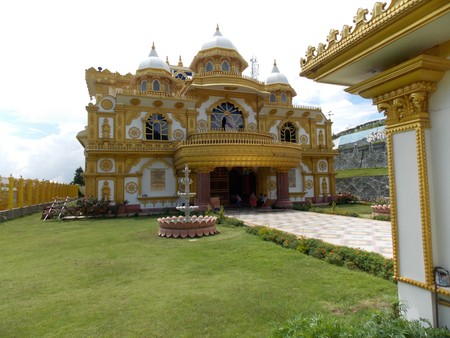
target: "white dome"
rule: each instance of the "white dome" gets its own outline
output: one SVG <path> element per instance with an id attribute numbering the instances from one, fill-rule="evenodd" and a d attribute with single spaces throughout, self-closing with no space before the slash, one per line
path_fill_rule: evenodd
<path id="1" fill-rule="evenodd" d="M 208 49 L 217 47 L 229 49 L 238 50 L 237 49 L 229 39 L 222 36 L 221 31 L 220 33 L 219 28 L 217 25 L 216 31 L 212 39 L 212 40 L 209 41 L 203 44 L 201 48 L 202 51 Z"/>
<path id="2" fill-rule="evenodd" d="M 152 49 L 148 57 L 139 64 L 138 70 L 147 69 L 149 68 L 154 69 L 164 69 L 170 73 L 171 71 L 169 65 L 160 58 L 156 52 L 154 44 L 153 43 L 152 48 Z"/>
<path id="3" fill-rule="evenodd" d="M 276 61 L 274 61 L 274 65 L 272 71 L 272 73 L 268 76 L 266 80 L 266 84 L 274 84 L 276 83 L 289 84 L 289 83 L 285 75 L 281 73 L 280 72 L 276 64 Z"/>

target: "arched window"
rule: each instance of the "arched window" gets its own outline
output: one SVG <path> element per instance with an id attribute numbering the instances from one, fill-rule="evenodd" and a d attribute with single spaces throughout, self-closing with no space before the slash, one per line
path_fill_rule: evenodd
<path id="1" fill-rule="evenodd" d="M 210 62 L 209 61 L 206 65 L 205 70 L 207 72 L 212 72 L 213 70 L 213 64 Z"/>
<path id="2" fill-rule="evenodd" d="M 221 70 L 225 72 L 229 72 L 230 70 L 230 66 L 228 62 L 224 61 L 221 66 Z"/>
<path id="3" fill-rule="evenodd" d="M 289 142 L 296 143 L 296 133 L 297 131 L 295 126 L 294 123 L 288 121 L 282 125 L 281 130 L 280 140 L 283 142 Z"/>
<path id="4" fill-rule="evenodd" d="M 186 78 L 186 76 L 182 73 L 177 73 L 175 76 L 175 78 L 180 79 L 184 81 Z"/>
<path id="5" fill-rule="evenodd" d="M 158 80 L 154 80 L 153 83 L 153 91 L 158 91 L 162 90 L 160 88 L 161 86 L 159 81 Z"/>
<path id="6" fill-rule="evenodd" d="M 282 93 L 281 96 L 281 101 L 283 102 L 287 102 L 287 98 L 285 93 Z"/>
<path id="7" fill-rule="evenodd" d="M 211 130 L 240 130 L 244 129 L 244 120 L 241 111 L 231 103 L 225 102 L 218 106 L 212 110 L 211 119 L 211 124 L 210 126 Z"/>
<path id="8" fill-rule="evenodd" d="M 140 90 L 143 91 L 147 91 L 147 81 L 145 80 L 144 79 L 141 83 Z"/>
<path id="9" fill-rule="evenodd" d="M 276 95 L 272 93 L 270 96 L 270 102 L 276 102 Z"/>
<path id="10" fill-rule="evenodd" d="M 152 114 L 146 122 L 146 140 L 168 140 L 168 123 L 164 116 L 160 114 Z"/>

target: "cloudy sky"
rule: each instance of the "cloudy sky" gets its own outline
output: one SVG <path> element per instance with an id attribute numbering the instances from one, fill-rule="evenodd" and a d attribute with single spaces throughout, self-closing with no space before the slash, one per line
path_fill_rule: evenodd
<path id="1" fill-rule="evenodd" d="M 20 1 L 2 1 L 0 5 L 0 50 L 0 175 L 44 179 L 68 183 L 73 179 L 76 168 L 84 165 L 83 149 L 75 136 L 87 123 L 86 106 L 90 101 L 84 77 L 86 68 L 99 67 L 123 74 L 135 72 L 140 62 L 147 57 L 153 42 L 160 57 L 168 56 L 170 64 L 177 64 L 180 54 L 185 66 L 189 66 L 202 44 L 212 37 L 218 24 L 223 35 L 232 41 L 240 53 L 250 63 L 252 56 L 257 59 L 259 67 L 259 80 L 264 81 L 271 71 L 275 58 L 280 72 L 285 74 L 297 93 L 294 104 L 320 106 L 324 113 L 331 112 L 334 133 L 367 121 L 382 118 L 370 101 L 346 94 L 343 87 L 319 84 L 299 77 L 300 69 L 299 59 L 305 55 L 308 45 L 317 46 L 320 42 L 324 43 L 331 27 L 340 30 L 344 24 L 351 24 L 358 7 L 372 9 L 375 0 L 354 0 L 332 1 L 328 0 L 302 1 L 282 0 L 266 2 L 258 1 L 228 0 L 223 2 L 196 0 L 187 1 L 95 0 L 62 1 L 52 0 L 24 0 Z"/>

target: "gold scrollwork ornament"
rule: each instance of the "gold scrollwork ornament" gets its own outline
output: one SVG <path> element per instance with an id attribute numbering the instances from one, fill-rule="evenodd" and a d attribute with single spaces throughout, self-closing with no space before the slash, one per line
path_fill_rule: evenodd
<path id="1" fill-rule="evenodd" d="M 125 188 L 127 193 L 132 194 L 136 193 L 138 189 L 138 187 L 136 183 L 134 182 L 129 182 L 127 183 Z"/>
<path id="2" fill-rule="evenodd" d="M 128 134 L 130 138 L 135 139 L 139 138 L 141 136 L 141 132 L 139 128 L 135 127 L 131 127 L 128 131 Z"/>
<path id="3" fill-rule="evenodd" d="M 100 168 L 104 171 L 110 171 L 112 169 L 113 165 L 112 161 L 107 159 L 100 161 Z"/>

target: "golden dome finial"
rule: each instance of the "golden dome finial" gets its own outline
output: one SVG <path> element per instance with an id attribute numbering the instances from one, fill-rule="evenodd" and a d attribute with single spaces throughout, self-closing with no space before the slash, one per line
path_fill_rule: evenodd
<path id="1" fill-rule="evenodd" d="M 216 31 L 219 31 L 219 24 L 217 24 L 216 29 Z"/>
<path id="2" fill-rule="evenodd" d="M 178 64 L 179 67 L 183 67 L 183 64 L 182 59 L 180 54 Z"/>
<path id="3" fill-rule="evenodd" d="M 274 59 L 274 63 L 273 66 L 276 67 L 277 66 L 276 59 Z"/>
<path id="4" fill-rule="evenodd" d="M 170 65 L 169 60 L 167 55 L 166 57 L 166 62 L 169 66 Z"/>
<path id="5" fill-rule="evenodd" d="M 152 50 L 155 50 L 155 44 L 153 40 L 152 46 Z"/>

